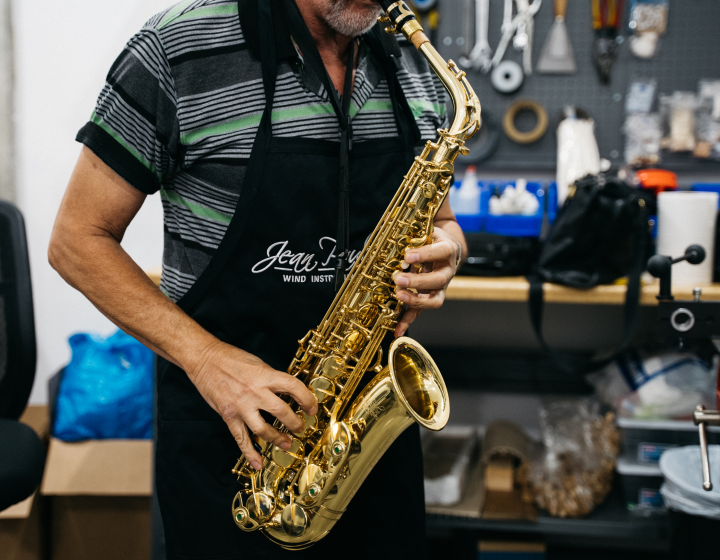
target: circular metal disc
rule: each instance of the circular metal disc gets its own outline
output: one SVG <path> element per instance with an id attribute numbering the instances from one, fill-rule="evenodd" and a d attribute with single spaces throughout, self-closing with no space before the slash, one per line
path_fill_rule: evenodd
<path id="1" fill-rule="evenodd" d="M 307 528 L 309 521 L 304 509 L 296 503 L 291 505 L 287 505 L 283 510 L 281 518 L 281 522 L 283 529 L 289 536 L 298 537 L 302 535 Z"/>
<path id="2" fill-rule="evenodd" d="M 269 518 L 274 509 L 273 500 L 267 495 L 263 493 L 257 493 L 254 495 L 250 495 L 247 500 L 246 508 L 250 514 L 251 518 L 257 521 L 263 521 Z"/>

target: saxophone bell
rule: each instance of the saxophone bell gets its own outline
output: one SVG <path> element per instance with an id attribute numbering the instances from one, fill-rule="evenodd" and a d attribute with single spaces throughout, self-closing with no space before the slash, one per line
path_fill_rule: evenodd
<path id="1" fill-rule="evenodd" d="M 408 337 L 400 337 L 393 342 L 390 349 L 388 362 L 390 375 L 393 380 L 399 398 L 406 408 L 413 420 L 425 428 L 432 431 L 438 431 L 444 428 L 449 418 L 450 409 L 446 386 L 438 368 L 429 354 L 419 343 Z"/>

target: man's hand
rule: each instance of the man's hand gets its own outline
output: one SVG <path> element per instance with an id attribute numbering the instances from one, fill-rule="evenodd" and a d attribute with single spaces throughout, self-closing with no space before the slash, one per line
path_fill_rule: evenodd
<path id="1" fill-rule="evenodd" d="M 316 415 L 318 408 L 317 399 L 303 383 L 290 375 L 273 369 L 257 357 L 224 343 L 218 341 L 204 353 L 195 370 L 187 373 L 203 397 L 224 420 L 246 459 L 257 470 L 261 468 L 262 460 L 249 436 L 248 428 L 257 436 L 287 451 L 291 445 L 290 435 L 280 433 L 273 427 L 267 424 L 259 411 L 264 410 L 278 419 L 292 432 L 303 432 L 305 422 L 277 395 L 290 395 L 308 415 Z"/>
<path id="2" fill-rule="evenodd" d="M 304 424 L 276 394 L 288 394 L 310 415 L 317 411 L 315 396 L 297 379 L 271 368 L 256 357 L 220 341 L 191 318 L 157 288 L 123 249 L 120 244 L 127 227 L 145 200 L 145 195 L 128 184 L 85 146 L 84 146 L 59 211 L 49 250 L 50 263 L 69 284 L 81 291 L 97 308 L 117 325 L 158 354 L 186 371 L 204 398 L 224 419 L 242 451 L 253 466 L 260 466 L 260 458 L 248 436 L 248 427 L 260 437 L 282 447 L 289 442 L 289 436 L 280 434 L 264 422 L 259 411 L 264 410 L 276 416 L 291 430 L 300 429 Z"/>
<path id="3" fill-rule="evenodd" d="M 396 326 L 395 337 L 403 336 L 411 323 L 421 314 L 424 309 L 437 309 L 441 307 L 444 301 L 446 288 L 455 274 L 458 255 L 460 250 L 459 239 L 437 226 L 432 237 L 432 244 L 406 251 L 405 262 L 410 265 L 407 271 L 395 274 L 394 279 L 397 289 L 397 299 L 407 305 L 407 309 Z M 422 264 L 422 273 L 412 272 L 417 264 Z M 410 292 L 408 288 L 416 289 L 417 293 Z M 453 221 L 454 227 L 458 225 Z"/>

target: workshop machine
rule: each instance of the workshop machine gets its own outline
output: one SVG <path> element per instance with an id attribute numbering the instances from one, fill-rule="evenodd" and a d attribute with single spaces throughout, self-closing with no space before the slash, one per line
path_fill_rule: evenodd
<path id="1" fill-rule="evenodd" d="M 720 337 L 720 301 L 701 301 L 702 290 L 698 287 L 693 290 L 694 299 L 690 301 L 674 300 L 671 288 L 672 264 L 684 261 L 694 265 L 700 264 L 705 259 L 706 253 L 703 247 L 696 245 L 690 245 L 683 256 L 675 259 L 660 255 L 652 256 L 648 262 L 648 271 L 660 280 L 658 315 L 660 336 L 673 337 L 679 340 L 681 344 L 686 339 L 710 339 Z M 698 425 L 703 475 L 703 488 L 707 491 L 712 490 L 707 439 L 706 426 L 720 426 L 720 410 L 707 410 L 700 404 L 693 414 L 694 424 Z M 716 407 L 720 408 L 720 390 Z"/>

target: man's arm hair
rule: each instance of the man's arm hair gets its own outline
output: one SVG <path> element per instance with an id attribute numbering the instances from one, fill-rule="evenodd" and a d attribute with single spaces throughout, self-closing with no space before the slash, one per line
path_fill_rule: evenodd
<path id="1" fill-rule="evenodd" d="M 130 185 L 87 148 L 83 148 L 58 212 L 49 247 L 49 262 L 70 285 L 79 290 L 110 320 L 154 351 L 187 371 L 193 369 L 205 346 L 212 344 L 215 338 L 202 328 L 159 290 L 120 245 L 126 229 L 144 202 L 146 195 Z"/>

